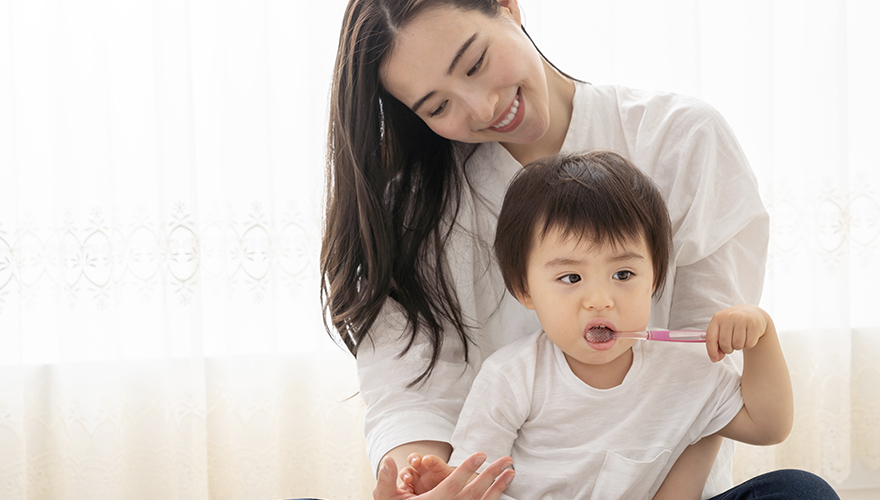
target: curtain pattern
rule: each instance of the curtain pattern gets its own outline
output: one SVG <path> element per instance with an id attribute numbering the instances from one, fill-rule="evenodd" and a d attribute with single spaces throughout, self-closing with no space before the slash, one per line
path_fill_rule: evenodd
<path id="1" fill-rule="evenodd" d="M 344 0 L 326 3 L 150 0 L 81 2 L 4 0 L 0 5 L 0 205 L 0 494 L 4 498 L 366 498 L 373 485 L 361 435 L 363 411 L 352 360 L 327 338 L 320 318 L 317 273 L 328 87 Z M 735 480 L 780 467 L 805 467 L 839 486 L 861 474 L 863 484 L 880 487 L 880 326 L 875 315 L 880 268 L 880 154 L 873 145 L 880 133 L 878 5 L 870 0 L 748 1 L 730 3 L 694 1 L 522 1 L 528 29 L 546 55 L 568 73 L 585 80 L 694 94 L 718 108 L 734 128 L 757 174 L 771 218 L 771 244 L 763 306 L 772 313 L 780 331 L 795 386 L 796 419 L 793 434 L 782 446 L 737 447 Z"/>

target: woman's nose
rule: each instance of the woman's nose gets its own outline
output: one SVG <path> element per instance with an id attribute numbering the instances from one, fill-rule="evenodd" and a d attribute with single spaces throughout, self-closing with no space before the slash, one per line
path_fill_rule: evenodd
<path id="1" fill-rule="evenodd" d="M 477 89 L 473 89 L 467 93 L 465 98 L 473 121 L 477 122 L 483 127 L 487 127 L 491 125 L 496 112 L 497 97 L 493 97 L 490 93 Z"/>

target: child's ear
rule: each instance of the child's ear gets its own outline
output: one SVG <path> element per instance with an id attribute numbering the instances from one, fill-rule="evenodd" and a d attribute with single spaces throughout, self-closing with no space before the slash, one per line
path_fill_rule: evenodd
<path id="1" fill-rule="evenodd" d="M 534 310 L 534 305 L 530 296 L 527 290 L 520 290 L 514 293 L 518 301 L 520 301 L 523 305 L 529 309 Z"/>

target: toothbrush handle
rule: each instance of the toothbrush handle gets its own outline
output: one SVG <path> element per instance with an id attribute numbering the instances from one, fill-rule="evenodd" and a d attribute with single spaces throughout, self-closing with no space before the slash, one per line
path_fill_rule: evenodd
<path id="1" fill-rule="evenodd" d="M 706 332 L 703 330 L 648 330 L 646 340 L 677 342 L 706 342 Z"/>

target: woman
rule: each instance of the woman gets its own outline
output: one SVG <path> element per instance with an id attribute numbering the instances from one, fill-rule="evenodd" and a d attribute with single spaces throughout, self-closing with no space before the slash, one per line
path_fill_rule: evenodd
<path id="1" fill-rule="evenodd" d="M 538 328 L 537 318 L 506 293 L 491 252 L 497 214 L 508 180 L 527 162 L 544 156 L 599 148 L 615 150 L 630 158 L 658 183 L 669 206 L 674 230 L 674 261 L 663 297 L 655 306 L 650 324 L 672 328 L 703 328 L 718 308 L 760 300 L 769 224 L 750 168 L 728 125 L 713 109 L 697 100 L 674 95 L 645 93 L 615 86 L 598 87 L 574 80 L 549 64 L 521 27 L 521 10 L 516 0 L 351 0 L 345 12 L 333 82 L 328 150 L 328 195 L 322 255 L 322 300 L 334 329 L 357 359 L 361 392 L 366 404 L 365 431 L 371 463 L 380 474 L 375 498 L 395 498 L 394 471 L 412 452 L 450 458 L 449 439 L 470 384 L 483 359 L 499 347 Z M 708 438 L 685 453 L 666 481 L 674 483 L 681 468 L 681 486 L 700 491 L 707 474 L 706 493 L 714 494 L 730 487 L 729 463 L 733 449 L 725 444 L 711 475 L 707 469 L 718 449 L 720 438 Z M 504 471 L 500 458 L 467 488 L 495 499 L 504 485 L 487 490 L 496 475 L 508 482 L 513 473 Z M 482 456 L 474 456 L 458 469 L 468 477 Z"/>

